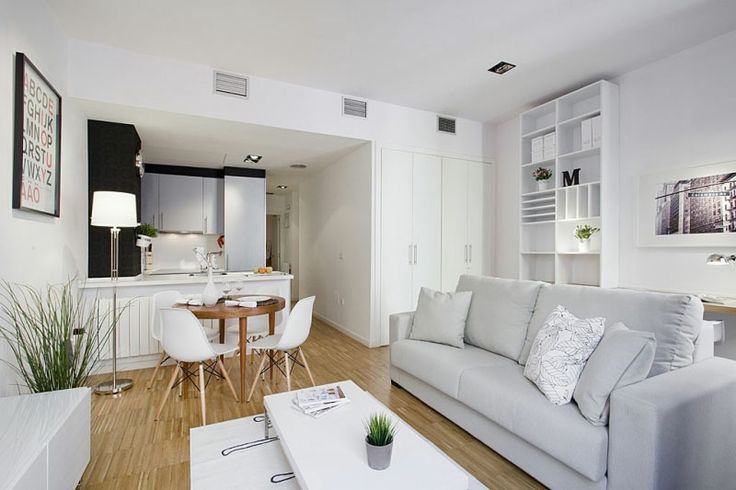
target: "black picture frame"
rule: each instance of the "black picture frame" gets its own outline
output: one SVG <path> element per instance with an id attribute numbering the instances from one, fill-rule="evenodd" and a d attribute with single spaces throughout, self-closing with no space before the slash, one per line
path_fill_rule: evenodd
<path id="1" fill-rule="evenodd" d="M 15 59 L 14 140 L 12 208 L 56 217 L 60 217 L 62 101 L 60 94 L 23 52 L 16 52 Z M 36 76 L 33 80 L 39 104 L 32 100 L 26 103 L 26 72 Z M 24 159 L 28 155 L 28 178 L 26 183 Z M 27 142 L 25 123 L 28 121 L 35 124 L 28 132 Z M 37 197 L 40 203 L 43 195 L 43 204 L 34 207 L 32 200 Z M 55 98 L 54 110 L 50 109 L 52 98 Z M 33 113 L 26 117 L 29 108 L 33 109 Z M 41 81 L 45 86 L 35 84 L 36 80 Z M 52 149 L 54 155 L 46 155 Z M 25 198 L 27 192 L 31 198 Z M 28 152 L 24 151 L 28 145 Z M 50 197 L 47 192 L 53 193 Z"/>

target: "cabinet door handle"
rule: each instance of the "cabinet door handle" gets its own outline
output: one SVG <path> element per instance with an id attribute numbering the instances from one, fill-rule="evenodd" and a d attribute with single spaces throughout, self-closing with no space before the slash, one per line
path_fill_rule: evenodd
<path id="1" fill-rule="evenodd" d="M 468 262 L 471 263 L 472 263 L 472 244 L 470 244 L 468 245 L 469 253 L 469 257 Z"/>
<path id="2" fill-rule="evenodd" d="M 160 212 L 159 221 L 159 226 L 163 231 L 164 226 L 163 225 L 163 212 Z"/>
<path id="3" fill-rule="evenodd" d="M 410 266 L 413 262 L 412 251 L 412 246 L 413 245 L 409 244 L 408 249 L 408 262 Z"/>
<path id="4" fill-rule="evenodd" d="M 208 231 L 208 218 L 206 215 L 204 218 L 204 233 L 206 234 Z"/>
<path id="5" fill-rule="evenodd" d="M 414 259 L 414 264 L 417 264 L 417 245 L 415 244 L 413 245 Z"/>
<path id="6" fill-rule="evenodd" d="M 468 261 L 468 245 L 466 244 L 464 244 L 464 263 L 468 264 L 467 263 Z"/>

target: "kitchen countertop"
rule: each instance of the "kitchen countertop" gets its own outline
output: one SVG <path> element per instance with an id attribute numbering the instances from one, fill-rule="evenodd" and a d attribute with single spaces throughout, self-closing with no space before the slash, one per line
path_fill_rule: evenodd
<path id="1" fill-rule="evenodd" d="M 154 286 L 184 284 L 205 284 L 208 280 L 207 274 L 203 273 L 191 276 L 187 273 L 178 273 L 174 274 L 156 274 L 152 275 L 144 274 L 133 277 L 118 278 L 117 288 Z M 217 283 L 232 282 L 251 282 L 285 280 L 292 280 L 294 275 L 276 271 L 269 274 L 259 274 L 242 272 L 213 272 L 213 282 Z M 79 285 L 80 289 L 112 288 L 111 278 L 89 278 L 81 281 Z"/>

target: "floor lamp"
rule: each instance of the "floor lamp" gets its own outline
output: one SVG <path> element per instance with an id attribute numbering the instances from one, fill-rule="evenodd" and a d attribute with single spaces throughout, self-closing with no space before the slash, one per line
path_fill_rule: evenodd
<path id="1" fill-rule="evenodd" d="M 96 394 L 117 394 L 132 387 L 133 383 L 132 379 L 117 379 L 116 367 L 117 349 L 117 292 L 118 270 L 118 248 L 120 228 L 137 226 L 136 198 L 135 194 L 106 191 L 98 191 L 93 193 L 91 226 L 110 227 L 111 241 L 110 255 L 112 290 L 113 299 L 112 306 L 113 321 L 112 336 L 112 379 L 98 384 L 95 388 Z"/>

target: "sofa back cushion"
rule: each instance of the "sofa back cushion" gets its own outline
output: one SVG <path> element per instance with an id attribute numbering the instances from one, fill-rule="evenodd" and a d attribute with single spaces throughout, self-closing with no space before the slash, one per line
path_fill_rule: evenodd
<path id="1" fill-rule="evenodd" d="M 466 323 L 465 341 L 470 344 L 517 361 L 527 336 L 527 331 L 542 282 L 512 280 L 485 276 L 461 275 L 456 291 L 472 291 L 473 295 Z"/>
<path id="2" fill-rule="evenodd" d="M 655 357 L 648 376 L 652 376 L 690 365 L 693 361 L 694 343 L 702 327 L 703 307 L 702 303 L 698 298 L 686 295 L 657 293 L 620 289 L 610 289 L 582 286 L 558 285 L 546 285 L 540 292 L 528 330 L 519 362 L 525 365 L 533 341 L 548 315 L 558 305 L 563 305 L 571 312 L 580 317 L 589 317 L 600 316 L 605 317 L 607 326 L 622 321 L 629 329 L 654 333 L 656 341 Z"/>

